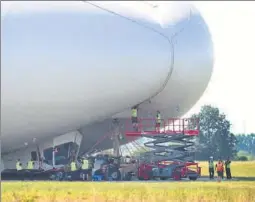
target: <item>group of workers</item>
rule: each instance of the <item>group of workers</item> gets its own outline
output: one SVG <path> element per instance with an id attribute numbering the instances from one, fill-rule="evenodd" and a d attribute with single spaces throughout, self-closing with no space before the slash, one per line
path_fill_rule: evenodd
<path id="1" fill-rule="evenodd" d="M 208 161 L 209 165 L 209 177 L 210 179 L 214 179 L 214 170 L 217 171 L 218 179 L 218 181 L 221 181 L 224 177 L 224 171 L 225 169 L 227 179 L 232 179 L 230 166 L 231 162 L 229 158 L 229 156 L 225 162 L 224 162 L 220 159 L 216 164 L 214 167 L 214 161 L 212 155 Z M 88 159 L 84 158 L 82 158 L 81 163 L 81 168 L 77 170 L 77 165 L 75 161 L 71 161 L 70 165 L 69 174 L 81 169 L 83 171 L 83 177 L 84 179 L 88 177 L 88 170 L 92 168 L 91 163 Z M 135 131 L 138 131 L 139 127 L 138 126 L 138 106 L 134 106 L 131 111 L 131 118 L 133 127 Z M 159 111 L 157 111 L 155 119 L 156 119 L 155 125 L 156 131 L 160 131 L 161 120 L 161 116 Z M 19 158 L 16 164 L 16 167 L 18 174 L 22 179 L 24 175 L 21 175 L 23 168 Z M 34 168 L 34 163 L 32 159 L 27 163 L 27 170 L 33 170 Z M 33 177 L 33 175 L 31 171 L 30 173 L 30 179 L 34 178 Z"/>
<path id="2" fill-rule="evenodd" d="M 135 131 L 138 131 L 139 128 L 138 123 L 138 106 L 134 106 L 131 110 L 131 118 L 133 127 Z M 161 119 L 161 115 L 159 110 L 157 110 L 155 120 L 156 118 L 156 122 L 155 125 L 156 131 L 160 131 Z"/>
<path id="3" fill-rule="evenodd" d="M 79 169 L 75 161 L 76 160 L 72 160 L 70 164 L 70 168 L 69 171 L 71 172 L 67 172 L 70 177 L 73 178 L 73 174 L 77 171 L 80 170 L 83 171 L 79 174 L 82 174 L 82 179 L 84 180 L 86 179 L 87 181 L 90 176 L 90 174 L 89 176 L 91 170 L 93 166 L 92 167 L 92 162 L 88 159 L 84 157 L 81 160 L 81 165 Z"/>
<path id="4" fill-rule="evenodd" d="M 220 158 L 214 167 L 214 164 L 213 157 L 211 156 L 208 162 L 209 164 L 209 177 L 210 179 L 214 179 L 214 170 L 217 171 L 218 181 L 220 182 L 224 177 L 224 169 L 226 173 L 226 178 L 228 179 L 232 179 L 230 166 L 231 164 L 231 162 L 229 156 L 225 162 L 223 162 Z"/>
<path id="5" fill-rule="evenodd" d="M 16 168 L 18 177 L 22 179 L 24 179 L 24 174 L 22 173 L 23 167 L 21 162 L 19 158 L 16 163 Z M 33 170 L 34 168 L 35 163 L 34 162 L 31 158 L 31 160 L 27 162 L 27 166 L 26 170 Z M 33 173 L 31 172 L 29 172 L 29 177 L 32 181 L 33 177 Z"/>
<path id="6" fill-rule="evenodd" d="M 83 173 L 83 177 L 84 179 L 88 177 L 88 171 L 91 167 L 90 162 L 88 159 L 84 158 L 82 158 L 81 162 L 81 166 L 79 170 L 75 161 L 73 160 L 72 160 L 68 169 L 69 172 L 66 172 L 70 175 L 75 172 L 75 171 L 80 170 L 84 171 Z M 31 158 L 31 160 L 27 162 L 27 167 L 25 168 L 23 168 L 22 164 L 19 158 L 16 163 L 16 168 L 18 176 L 21 180 L 24 180 L 24 174 L 23 170 L 30 171 L 34 169 L 35 169 L 34 166 L 35 164 L 33 160 Z M 33 180 L 34 174 L 33 176 L 33 172 L 28 172 L 30 180 Z"/>

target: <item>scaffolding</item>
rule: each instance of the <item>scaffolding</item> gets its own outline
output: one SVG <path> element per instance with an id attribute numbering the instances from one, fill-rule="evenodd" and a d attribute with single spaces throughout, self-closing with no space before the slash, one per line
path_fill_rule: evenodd
<path id="1" fill-rule="evenodd" d="M 138 130 L 133 129 L 130 121 L 127 122 L 125 134 L 127 138 L 133 138 L 134 143 L 137 139 L 142 137 L 150 140 L 143 142 L 144 146 L 150 149 L 150 151 L 146 151 L 141 155 L 141 159 L 145 162 L 166 161 L 173 161 L 186 162 L 193 161 L 195 150 L 195 139 L 199 134 L 199 120 L 195 118 L 182 118 L 184 119 L 176 118 L 172 118 L 165 120 L 161 120 L 160 126 L 156 125 L 156 119 L 144 119 L 140 118 L 138 121 Z"/>

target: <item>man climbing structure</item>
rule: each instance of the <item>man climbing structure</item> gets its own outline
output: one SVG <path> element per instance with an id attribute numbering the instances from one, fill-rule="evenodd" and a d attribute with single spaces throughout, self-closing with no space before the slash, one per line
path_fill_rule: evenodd
<path id="1" fill-rule="evenodd" d="M 138 131 L 138 117 L 137 119 L 138 113 L 138 106 L 134 106 L 131 110 L 131 117 L 133 128 L 135 131 Z"/>
<path id="2" fill-rule="evenodd" d="M 159 109 L 156 114 L 156 131 L 159 132 L 160 132 L 161 119 L 161 115 Z"/>

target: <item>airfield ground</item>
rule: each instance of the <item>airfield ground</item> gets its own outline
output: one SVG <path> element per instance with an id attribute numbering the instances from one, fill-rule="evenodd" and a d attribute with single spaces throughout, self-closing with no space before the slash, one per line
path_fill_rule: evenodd
<path id="1" fill-rule="evenodd" d="M 12 202 L 17 201 L 24 202 L 28 202 L 69 201 L 74 201 L 101 202 L 105 201 L 110 202 L 136 202 L 140 201 L 147 202 L 196 202 L 255 202 L 255 161 L 252 162 L 233 162 L 232 169 L 234 180 L 230 181 L 225 180 L 220 183 L 207 180 L 206 177 L 202 177 L 199 181 L 193 182 L 185 180 L 181 181 L 168 181 L 140 182 L 59 182 L 2 182 L 2 202 Z M 207 162 L 201 162 L 203 175 L 207 175 Z"/>

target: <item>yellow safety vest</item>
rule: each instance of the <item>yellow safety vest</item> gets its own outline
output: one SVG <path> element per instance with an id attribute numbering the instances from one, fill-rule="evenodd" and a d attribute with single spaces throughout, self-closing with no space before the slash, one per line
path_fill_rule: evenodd
<path id="1" fill-rule="evenodd" d="M 209 161 L 209 168 L 214 168 L 214 164 L 213 161 Z"/>
<path id="2" fill-rule="evenodd" d="M 156 122 L 159 123 L 161 123 L 161 115 L 159 114 L 157 114 L 156 118 Z"/>
<path id="3" fill-rule="evenodd" d="M 33 169 L 33 161 L 29 161 L 28 164 L 27 169 Z"/>
<path id="4" fill-rule="evenodd" d="M 137 109 L 132 109 L 132 117 L 137 117 Z"/>
<path id="5" fill-rule="evenodd" d="M 20 166 L 20 162 L 19 161 L 16 163 L 16 167 L 17 171 L 22 170 L 22 166 Z"/>
<path id="6" fill-rule="evenodd" d="M 226 163 L 226 168 L 230 168 L 230 164 L 232 163 Z"/>
<path id="7" fill-rule="evenodd" d="M 88 160 L 84 159 L 82 164 L 82 168 L 83 170 L 88 169 Z"/>
<path id="8" fill-rule="evenodd" d="M 76 171 L 76 164 L 77 163 L 73 162 L 71 164 L 71 171 Z"/>

